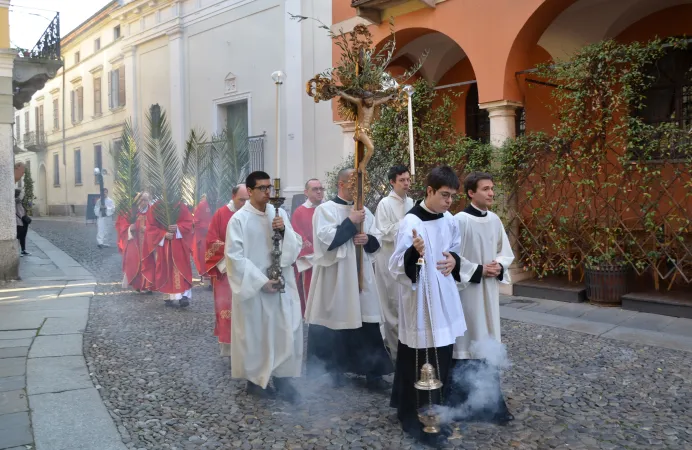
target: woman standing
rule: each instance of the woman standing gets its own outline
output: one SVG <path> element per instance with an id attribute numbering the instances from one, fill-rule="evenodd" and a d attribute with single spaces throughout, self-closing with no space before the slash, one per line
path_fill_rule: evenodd
<path id="1" fill-rule="evenodd" d="M 24 185 L 22 185 L 20 189 L 15 189 L 16 220 L 17 230 L 17 239 L 19 240 L 21 248 L 21 252 L 20 256 L 27 256 L 31 254 L 26 251 L 26 236 L 28 231 L 29 221 L 27 221 L 28 217 L 22 203 L 25 195 Z M 20 162 L 15 164 L 14 171 L 15 183 L 19 182 L 25 173 L 25 167 L 24 163 Z"/>

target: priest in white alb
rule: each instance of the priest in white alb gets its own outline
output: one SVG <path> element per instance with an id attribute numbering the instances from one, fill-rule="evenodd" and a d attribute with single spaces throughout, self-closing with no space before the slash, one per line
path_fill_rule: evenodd
<path id="1" fill-rule="evenodd" d="M 375 257 L 375 269 L 376 281 L 380 299 L 384 321 L 382 326 L 384 339 L 393 360 L 396 360 L 398 341 L 398 318 L 399 300 L 403 292 L 403 286 L 396 281 L 389 270 L 389 261 L 394 251 L 395 245 L 395 240 L 399 227 L 399 223 L 413 206 L 413 200 L 407 195 L 411 184 L 411 178 L 408 168 L 403 165 L 395 165 L 388 171 L 388 179 L 392 189 L 389 195 L 380 201 L 375 212 L 375 225 L 381 235 L 380 239 L 382 247 Z"/>
<path id="2" fill-rule="evenodd" d="M 453 347 L 456 339 L 464 334 L 466 327 L 464 316 L 456 284 L 459 279 L 459 256 L 454 252 L 458 247 L 460 238 L 457 223 L 448 210 L 459 187 L 459 179 L 450 167 L 442 166 L 432 170 L 426 180 L 426 197 L 409 211 L 401 222 L 396 239 L 396 248 L 390 260 L 389 268 L 403 288 L 403 294 L 399 299 L 398 355 L 390 406 L 397 408 L 397 415 L 404 430 L 418 440 L 430 444 L 440 444 L 452 431 L 447 425 L 438 436 L 424 433 L 418 417 L 418 409 L 429 403 L 429 395 L 435 395 L 433 403 L 440 404 L 442 390 L 422 394 L 414 388 L 422 366 L 427 362 L 434 366 L 437 377 L 444 382 L 447 378 L 453 361 Z M 422 256 L 425 265 L 416 264 Z"/>
<path id="3" fill-rule="evenodd" d="M 331 375 L 335 386 L 342 386 L 345 382 L 345 374 L 349 373 L 366 376 L 366 387 L 371 390 L 382 390 L 388 387 L 381 377 L 393 372 L 393 366 L 385 348 L 379 326 L 382 320 L 379 298 L 375 282 L 372 255 L 380 249 L 377 230 L 374 225 L 374 217 L 367 208 L 356 210 L 353 204 L 353 194 L 350 188 L 350 180 L 354 173 L 354 169 L 342 169 L 338 175 L 338 195 L 315 209 L 313 220 L 313 274 L 306 307 L 305 319 L 308 324 L 307 370 L 310 376 L 326 372 Z M 363 252 L 363 268 L 359 267 L 356 249 L 357 245 Z M 359 268 L 363 271 L 362 291 L 359 291 Z M 363 232 L 357 229 L 362 222 Z"/>
<path id="4" fill-rule="evenodd" d="M 245 183 L 250 199 L 230 220 L 226 234 L 226 262 L 228 278 L 232 293 L 231 350 L 232 377 L 247 379 L 247 393 L 263 398 L 275 395 L 290 402 L 298 401 L 298 395 L 289 378 L 301 376 L 303 348 L 302 320 L 298 293 L 292 266 L 299 255 L 303 240 L 293 231 L 285 211 L 268 204 L 271 191 L 270 176 L 264 172 L 257 171 L 248 175 Z M 269 279 L 266 273 L 272 262 L 271 256 L 274 230 L 280 230 L 283 234 L 280 265 L 285 283 L 285 293 L 279 292 L 277 279 Z M 269 382 L 273 378 L 274 389 L 269 388 Z"/>
<path id="5" fill-rule="evenodd" d="M 499 372 L 487 364 L 485 355 L 473 353 L 486 346 L 473 345 L 489 339 L 501 344 L 499 289 L 500 283 L 510 284 L 509 268 L 515 258 L 501 219 L 489 209 L 494 201 L 494 186 L 491 174 L 480 172 L 472 172 L 464 180 L 464 190 L 471 203 L 466 208 L 455 216 L 460 229 L 460 294 L 468 329 L 465 335 L 456 341 L 454 352 L 455 360 L 448 399 L 451 406 L 462 406 L 474 387 L 467 381 L 474 379 L 475 374 L 483 373 L 486 379 L 490 373 L 494 384 L 494 396 L 486 405 L 473 411 L 463 419 L 506 424 L 515 418 L 508 409 L 500 388 Z"/>

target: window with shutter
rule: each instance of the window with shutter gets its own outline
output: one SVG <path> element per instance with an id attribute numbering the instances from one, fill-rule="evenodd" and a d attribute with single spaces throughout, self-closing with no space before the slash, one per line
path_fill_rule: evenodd
<path id="1" fill-rule="evenodd" d="M 53 100 L 53 124 L 54 130 L 58 130 L 59 128 L 59 101 L 57 98 Z"/>
<path id="2" fill-rule="evenodd" d="M 81 150 L 79 149 L 75 149 L 74 153 L 75 175 L 75 185 L 81 185 L 82 183 L 82 175 L 81 154 Z"/>
<path id="3" fill-rule="evenodd" d="M 78 120 L 80 123 L 83 119 L 83 87 L 80 86 L 77 90 L 77 104 L 78 116 Z"/>
<path id="4" fill-rule="evenodd" d="M 113 109 L 114 108 L 113 101 L 113 97 L 112 93 L 113 89 L 113 71 L 108 72 L 108 103 L 109 109 Z"/>
<path id="5" fill-rule="evenodd" d="M 53 170 L 54 186 L 59 188 L 60 184 L 60 173 L 59 160 L 59 156 L 57 153 L 53 155 Z"/>
<path id="6" fill-rule="evenodd" d="M 76 121 L 75 108 L 75 92 L 73 89 L 70 93 L 70 101 L 71 119 L 71 123 L 75 123 Z"/>
<path id="7" fill-rule="evenodd" d="M 24 125 L 25 130 L 25 134 L 29 132 L 30 130 L 30 116 L 29 111 L 26 111 L 25 114 L 24 118 L 25 120 L 25 127 Z"/>
<path id="8" fill-rule="evenodd" d="M 16 139 L 20 139 L 20 132 L 21 128 L 20 121 L 20 116 L 16 116 L 15 121 L 15 137 Z"/>
<path id="9" fill-rule="evenodd" d="M 42 103 L 38 108 L 38 112 L 37 131 L 38 135 L 37 137 L 37 141 L 43 144 L 45 139 L 44 138 L 45 134 L 44 117 L 44 106 Z"/>
<path id="10" fill-rule="evenodd" d="M 101 77 L 97 77 L 99 78 L 94 78 L 94 115 L 102 115 L 102 109 L 101 105 L 102 101 L 101 96 Z"/>
<path id="11" fill-rule="evenodd" d="M 40 125 L 39 108 L 37 105 L 35 108 L 35 129 L 36 133 L 38 133 Z"/>
<path id="12" fill-rule="evenodd" d="M 118 75 L 118 106 L 124 106 L 126 103 L 126 95 L 125 74 L 124 67 L 120 67 L 117 71 Z"/>

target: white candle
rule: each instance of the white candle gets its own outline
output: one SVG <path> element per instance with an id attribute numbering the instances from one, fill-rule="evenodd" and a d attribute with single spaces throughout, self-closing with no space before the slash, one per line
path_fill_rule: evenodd
<path id="1" fill-rule="evenodd" d="M 412 176 L 415 176 L 415 169 L 414 146 L 413 116 L 412 113 L 412 96 L 414 92 L 414 87 L 408 85 L 403 88 L 408 97 L 408 120 L 409 142 L 410 164 L 410 172 Z"/>
<path id="2" fill-rule="evenodd" d="M 272 78 L 276 85 L 276 153 L 275 174 L 275 178 L 280 178 L 280 156 L 281 142 L 280 119 L 280 88 L 285 80 L 286 76 L 283 72 L 279 70 L 272 73 Z"/>

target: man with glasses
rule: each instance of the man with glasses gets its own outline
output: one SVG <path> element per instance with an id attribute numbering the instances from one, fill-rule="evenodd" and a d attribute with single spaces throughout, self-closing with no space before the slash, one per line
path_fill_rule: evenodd
<path id="1" fill-rule="evenodd" d="M 313 218 L 314 272 L 306 307 L 305 321 L 310 325 L 308 332 L 307 363 L 308 373 L 312 375 L 323 374 L 325 370 L 331 376 L 335 386 L 344 386 L 346 373 L 366 376 L 366 388 L 380 391 L 390 387 L 381 377 L 393 372 L 393 365 L 386 351 L 379 327 L 382 317 L 379 298 L 375 282 L 372 255 L 381 249 L 372 213 L 366 208 L 356 210 L 353 205 L 352 180 L 355 170 L 346 168 L 338 173 L 338 195 L 333 199 L 317 207 Z M 361 268 L 355 247 L 360 246 L 364 253 Z M 363 275 L 362 291 L 359 290 L 359 268 Z M 357 225 L 363 223 L 363 231 L 359 232 Z"/>
<path id="2" fill-rule="evenodd" d="M 227 270 L 225 258 L 225 242 L 228 225 L 234 213 L 241 209 L 249 198 L 245 184 L 240 184 L 232 188 L 232 199 L 226 206 L 218 209 L 212 217 L 206 237 L 205 270 L 211 280 L 213 291 L 215 314 L 216 318 L 214 334 L 218 339 L 221 356 L 231 356 L 231 321 L 232 301 L 231 291 L 227 276 Z"/>
<path id="3" fill-rule="evenodd" d="M 297 402 L 298 395 L 288 378 L 300 376 L 302 367 L 303 339 L 299 297 L 292 267 L 299 255 L 302 245 L 302 239 L 292 228 L 285 211 L 268 205 L 271 192 L 270 176 L 263 171 L 251 172 L 245 180 L 250 200 L 232 216 L 226 234 L 226 264 L 228 277 L 232 292 L 231 357 L 232 377 L 247 379 L 247 393 L 263 398 L 271 397 L 276 391 L 278 396 L 290 402 Z M 278 229 L 283 235 L 280 264 L 285 282 L 285 292 L 280 292 L 278 286 L 279 280 L 267 278 L 267 270 L 272 263 L 273 231 Z M 268 385 L 272 376 L 275 392 Z"/>
<path id="4" fill-rule="evenodd" d="M 308 197 L 305 203 L 298 207 L 292 216 L 291 221 L 293 228 L 303 239 L 303 245 L 296 264 L 296 279 L 299 286 L 302 286 L 301 307 L 301 311 L 304 315 L 305 309 L 305 299 L 308 297 L 310 284 L 312 276 L 312 260 L 314 252 L 313 245 L 313 228 L 312 223 L 315 210 L 323 201 L 325 190 L 318 179 L 313 178 L 306 182 L 304 194 Z"/>
<path id="5" fill-rule="evenodd" d="M 375 258 L 376 280 L 383 312 L 383 335 L 393 361 L 396 361 L 398 342 L 398 319 L 399 299 L 402 294 L 403 286 L 396 282 L 389 270 L 389 260 L 394 251 L 399 224 L 406 214 L 413 206 L 413 200 L 407 195 L 411 184 L 411 178 L 408 168 L 403 165 L 395 165 L 388 171 L 388 177 L 392 190 L 389 195 L 381 200 L 377 207 L 375 215 L 375 225 L 381 234 L 382 248 Z"/>

